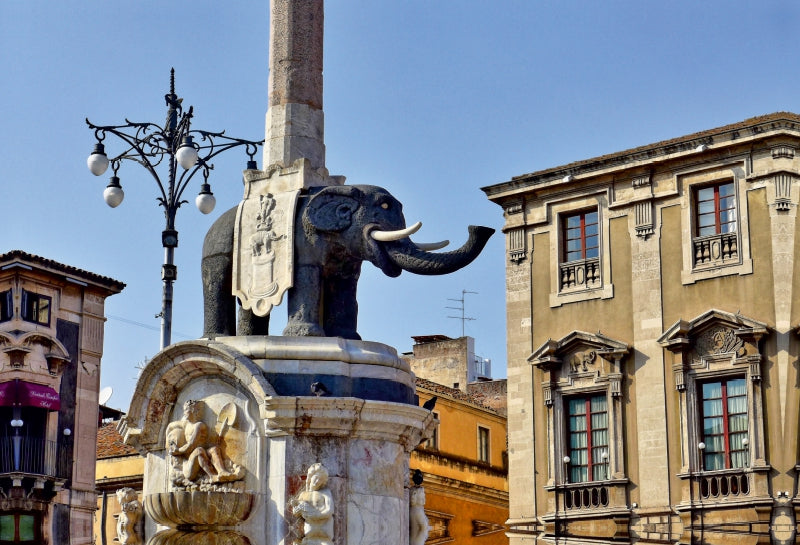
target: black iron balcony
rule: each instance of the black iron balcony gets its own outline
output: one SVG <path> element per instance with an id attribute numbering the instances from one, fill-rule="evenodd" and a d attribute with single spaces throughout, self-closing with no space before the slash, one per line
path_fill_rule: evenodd
<path id="1" fill-rule="evenodd" d="M 0 474 L 24 474 L 34 476 L 42 476 L 63 479 L 69 478 L 71 465 L 69 461 L 65 447 L 55 442 L 37 438 L 19 436 L 17 437 L 0 437 Z"/>

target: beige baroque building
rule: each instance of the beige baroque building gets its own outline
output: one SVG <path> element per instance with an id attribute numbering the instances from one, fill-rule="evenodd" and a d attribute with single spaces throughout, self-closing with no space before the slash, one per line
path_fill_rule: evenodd
<path id="1" fill-rule="evenodd" d="M 798 446 L 800 283 L 797 206 L 800 195 L 800 115 L 776 113 L 716 129 L 516 177 L 484 189 L 489 199 L 503 207 L 507 246 L 508 392 L 510 543 L 794 543 L 798 524 Z"/>
<path id="2" fill-rule="evenodd" d="M 20 251 L 11 251 L 0 256 L 0 545 L 23 543 L 34 545 L 93 544 L 92 528 L 96 505 L 95 476 L 95 450 L 98 422 L 98 397 L 105 316 L 104 299 L 123 290 L 124 284 L 112 279 Z"/>

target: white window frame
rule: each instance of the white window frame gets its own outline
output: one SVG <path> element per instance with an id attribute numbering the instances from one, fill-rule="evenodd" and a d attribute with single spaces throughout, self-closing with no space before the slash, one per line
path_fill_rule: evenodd
<path id="1" fill-rule="evenodd" d="M 681 194 L 682 266 L 681 280 L 684 285 L 691 284 L 701 280 L 731 275 L 745 275 L 753 272 L 749 232 L 749 218 L 747 202 L 747 171 L 744 160 L 737 160 L 729 163 L 715 165 L 683 171 L 676 174 L 677 186 Z M 696 202 L 698 189 L 726 181 L 732 181 L 734 185 L 737 219 L 736 228 L 738 261 L 727 263 L 695 264 L 696 218 Z"/>
<path id="2" fill-rule="evenodd" d="M 550 223 L 549 227 L 551 275 L 550 295 L 549 302 L 551 307 L 557 307 L 569 303 L 597 299 L 607 299 L 613 297 L 613 285 L 611 281 L 610 243 L 609 228 L 610 216 L 608 208 L 608 202 L 607 191 L 577 198 L 572 197 L 568 200 L 549 202 L 547 204 Z M 563 242 L 562 238 L 564 230 L 563 219 L 569 216 L 596 208 L 598 215 L 599 258 L 600 278 L 599 286 L 591 288 L 580 287 L 561 289 L 561 271 Z"/>

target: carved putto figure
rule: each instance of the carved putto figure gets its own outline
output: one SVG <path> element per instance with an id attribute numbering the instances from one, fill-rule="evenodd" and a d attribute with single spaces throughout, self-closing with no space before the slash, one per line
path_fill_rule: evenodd
<path id="1" fill-rule="evenodd" d="M 116 528 L 117 534 L 116 541 L 124 545 L 139 545 L 143 543 L 140 531 L 140 522 L 142 518 L 142 505 L 138 498 L 136 491 L 128 486 L 115 491 L 121 510 L 119 514 L 114 516 L 117 520 Z"/>
<path id="2" fill-rule="evenodd" d="M 333 498 L 330 490 L 327 486 L 328 482 L 328 471 L 322 464 L 317 463 L 310 466 L 307 472 L 307 477 L 304 490 L 291 500 L 290 504 L 293 514 L 303 519 L 303 537 L 299 545 L 333 545 L 333 515 L 334 511 Z"/>
<path id="3" fill-rule="evenodd" d="M 429 535 L 430 529 L 429 522 L 424 510 L 425 502 L 426 501 L 424 488 L 420 486 L 415 486 L 410 489 L 410 508 L 409 512 L 410 534 L 409 545 L 424 545 Z"/>
<path id="4" fill-rule="evenodd" d="M 167 450 L 173 460 L 171 478 L 173 485 L 179 488 L 189 488 L 212 489 L 208 484 L 224 483 L 242 479 L 244 475 L 243 469 L 224 456 L 222 439 L 228 427 L 235 423 L 236 407 L 233 403 L 228 404 L 220 411 L 219 420 L 222 426 L 219 434 L 202 420 L 203 414 L 203 401 L 189 399 L 184 404 L 184 414 L 182 420 L 168 424 L 166 436 Z"/>

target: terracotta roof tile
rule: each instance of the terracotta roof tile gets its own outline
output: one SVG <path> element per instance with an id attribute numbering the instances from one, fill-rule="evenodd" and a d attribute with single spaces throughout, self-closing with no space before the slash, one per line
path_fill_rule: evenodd
<path id="1" fill-rule="evenodd" d="M 136 455 L 137 451 L 131 446 L 127 445 L 123 442 L 123 438 L 116 429 L 117 422 L 113 422 L 102 425 L 98 430 L 97 449 L 97 457 L 98 459 L 122 456 Z"/>
<path id="2" fill-rule="evenodd" d="M 465 393 L 458 389 L 449 387 L 422 378 L 416 377 L 416 387 L 430 391 L 437 395 L 443 395 L 478 407 L 502 415 L 500 411 L 483 401 L 482 396 L 477 396 Z"/>

